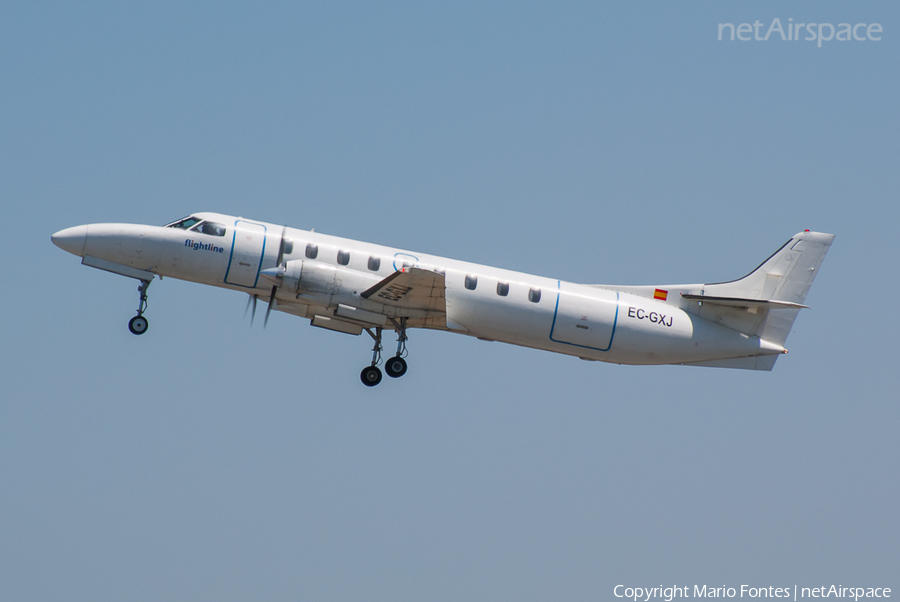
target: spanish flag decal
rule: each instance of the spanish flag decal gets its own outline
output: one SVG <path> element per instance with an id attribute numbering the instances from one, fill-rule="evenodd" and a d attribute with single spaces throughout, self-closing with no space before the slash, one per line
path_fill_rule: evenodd
<path id="1" fill-rule="evenodd" d="M 659 289 L 655 289 L 654 295 L 654 299 L 666 301 L 667 299 L 668 292 L 667 290 Z"/>

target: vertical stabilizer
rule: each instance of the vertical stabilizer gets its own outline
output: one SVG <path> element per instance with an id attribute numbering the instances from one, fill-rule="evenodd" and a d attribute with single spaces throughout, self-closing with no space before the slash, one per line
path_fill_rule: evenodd
<path id="1" fill-rule="evenodd" d="M 708 284 L 704 286 L 704 296 L 777 302 L 785 305 L 792 304 L 802 305 L 819 270 L 825 256 L 835 236 L 831 234 L 805 231 L 797 234 L 751 273 L 741 279 L 729 282 Z M 742 310 L 731 310 L 759 313 L 759 318 L 752 333 L 762 339 L 779 345 L 783 345 L 800 310 L 794 307 L 780 307 L 773 303 L 768 307 L 749 307 Z M 720 313 L 727 308 L 714 308 Z"/>

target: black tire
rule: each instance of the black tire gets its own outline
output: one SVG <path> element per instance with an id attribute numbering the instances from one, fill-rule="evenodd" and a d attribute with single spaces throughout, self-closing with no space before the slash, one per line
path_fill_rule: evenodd
<path id="1" fill-rule="evenodd" d="M 385 366 L 385 371 L 387 375 L 393 378 L 398 378 L 404 375 L 407 371 L 408 367 L 405 359 L 399 356 L 395 356 L 386 361 Z"/>
<path id="2" fill-rule="evenodd" d="M 135 316 L 129 321 L 128 326 L 130 332 L 135 335 L 140 335 L 144 334 L 147 330 L 149 326 L 147 319 L 142 316 Z"/>
<path id="3" fill-rule="evenodd" d="M 382 379 L 382 372 L 377 366 L 368 366 L 363 369 L 360 376 L 363 384 L 367 386 L 372 387 L 380 383 Z"/>

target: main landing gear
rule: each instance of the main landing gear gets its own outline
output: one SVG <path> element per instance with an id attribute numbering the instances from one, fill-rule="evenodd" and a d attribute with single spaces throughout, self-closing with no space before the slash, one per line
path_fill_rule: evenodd
<path id="1" fill-rule="evenodd" d="M 136 316 L 131 319 L 128 324 L 129 331 L 133 334 L 137 335 L 141 335 L 145 333 L 149 327 L 148 320 L 142 316 L 148 305 L 148 299 L 147 290 L 150 284 L 151 280 L 142 280 L 138 288 L 140 295 L 139 305 Z"/>
<path id="2" fill-rule="evenodd" d="M 408 338 L 406 334 L 406 324 L 407 318 L 402 318 L 398 320 L 391 318 L 391 322 L 398 333 L 397 349 L 396 355 L 385 362 L 385 371 L 391 378 L 399 378 L 407 372 L 408 366 L 404 358 L 407 354 L 406 345 Z M 374 340 L 372 364 L 364 368 L 360 375 L 362 383 L 367 386 L 371 387 L 380 383 L 382 379 L 382 373 L 378 366 L 381 362 L 382 340 L 382 328 L 377 326 L 374 333 L 368 327 L 366 331 Z"/>

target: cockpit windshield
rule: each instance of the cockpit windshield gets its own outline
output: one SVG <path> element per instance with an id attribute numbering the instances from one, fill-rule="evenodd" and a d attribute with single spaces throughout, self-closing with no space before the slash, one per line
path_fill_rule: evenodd
<path id="1" fill-rule="evenodd" d="M 200 219 L 192 216 L 191 217 L 187 217 L 177 221 L 169 224 L 165 227 L 173 228 L 177 228 L 186 230 L 189 229 L 196 224 L 201 221 Z"/>
<path id="2" fill-rule="evenodd" d="M 189 230 L 212 236 L 225 236 L 226 232 L 226 227 L 222 224 L 199 218 L 194 216 L 190 216 L 164 226 L 168 228 L 176 228 L 185 230 Z"/>
<path id="3" fill-rule="evenodd" d="M 204 221 L 190 229 L 194 231 L 213 236 L 224 236 L 226 231 L 225 225 L 210 221 Z"/>

